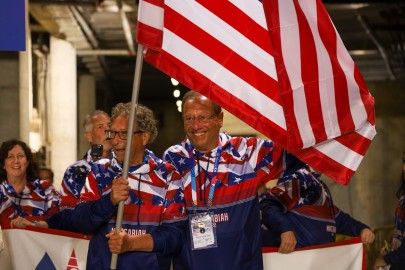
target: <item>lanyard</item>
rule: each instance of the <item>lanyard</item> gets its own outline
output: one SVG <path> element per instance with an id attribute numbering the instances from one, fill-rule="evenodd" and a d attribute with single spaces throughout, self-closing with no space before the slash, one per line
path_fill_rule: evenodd
<path id="1" fill-rule="evenodd" d="M 222 150 L 222 146 L 220 144 L 217 149 L 215 160 L 213 173 L 210 188 L 207 205 L 209 209 L 212 206 L 212 202 L 214 194 L 215 186 L 217 179 L 218 169 L 220 161 L 220 158 Z M 194 159 L 193 148 L 190 144 L 190 147 L 188 148 L 189 156 L 189 162 L 191 178 L 192 192 L 192 198 L 193 206 L 194 208 L 197 206 L 197 202 L 196 181 L 196 177 L 194 165 Z M 206 173 L 208 174 L 208 169 Z"/>

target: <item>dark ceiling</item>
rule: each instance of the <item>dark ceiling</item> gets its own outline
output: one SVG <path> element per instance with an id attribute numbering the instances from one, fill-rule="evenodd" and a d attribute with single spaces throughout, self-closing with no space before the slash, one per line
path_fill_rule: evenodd
<path id="1" fill-rule="evenodd" d="M 30 0 L 31 30 L 35 48 L 46 46 L 47 36 L 51 35 L 63 38 L 73 43 L 77 50 L 79 67 L 79 74 L 93 74 L 97 81 L 97 89 L 100 99 L 112 102 L 117 102 L 117 96 L 121 100 L 130 100 L 134 74 L 136 45 L 135 36 L 137 9 L 137 2 L 124 0 Z M 343 41 L 366 80 L 392 80 L 404 78 L 405 74 L 405 1 L 329 1 L 323 1 Z M 172 92 L 173 88 L 168 77 L 144 62 L 139 99 L 146 100 L 173 99 Z"/>

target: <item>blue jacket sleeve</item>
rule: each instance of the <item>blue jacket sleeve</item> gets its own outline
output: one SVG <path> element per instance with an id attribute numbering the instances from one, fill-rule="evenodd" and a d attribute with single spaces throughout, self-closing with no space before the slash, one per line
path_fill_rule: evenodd
<path id="1" fill-rule="evenodd" d="M 186 230 L 187 224 L 187 220 L 182 220 L 184 221 L 179 221 L 171 223 L 165 223 L 161 225 L 158 229 L 151 233 L 152 239 L 153 237 L 154 245 L 153 252 L 159 253 L 164 255 L 173 254 L 179 252 L 183 243 L 184 239 L 184 235 L 183 235 Z"/>
<path id="2" fill-rule="evenodd" d="M 282 233 L 288 231 L 294 231 L 293 226 L 285 216 L 284 209 L 285 209 L 283 205 L 270 194 L 266 194 L 265 198 L 262 199 L 260 203 L 260 208 L 262 215 L 262 222 L 268 229 L 281 234 Z"/>
<path id="3" fill-rule="evenodd" d="M 366 228 L 370 228 L 368 226 L 356 220 L 346 213 L 342 211 L 338 210 L 339 211 L 336 217 L 336 230 L 338 234 L 341 234 L 349 236 L 359 236 L 362 230 Z"/>
<path id="4" fill-rule="evenodd" d="M 72 209 L 66 209 L 50 217 L 47 221 L 49 227 L 52 228 L 70 231 L 77 232 L 84 234 L 93 234 L 98 230 L 100 226 L 106 223 L 117 210 L 117 206 L 112 204 L 110 198 L 110 194 L 105 194 L 98 200 L 87 202 L 81 203 L 77 205 Z"/>
<path id="5" fill-rule="evenodd" d="M 400 263 L 405 264 L 405 245 L 402 245 L 399 247 L 394 251 L 388 253 L 383 257 L 386 263 L 392 265 L 390 264 L 395 264 Z"/>

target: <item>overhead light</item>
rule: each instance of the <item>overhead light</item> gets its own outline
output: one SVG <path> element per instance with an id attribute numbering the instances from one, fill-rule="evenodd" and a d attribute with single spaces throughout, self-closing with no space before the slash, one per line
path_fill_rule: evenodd
<path id="1" fill-rule="evenodd" d="M 176 99 L 177 98 L 180 96 L 180 90 L 176 89 L 173 91 L 173 95 Z"/>
<path id="2" fill-rule="evenodd" d="M 350 8 L 353 9 L 358 9 L 370 6 L 371 5 L 367 3 L 363 4 L 359 3 L 361 4 L 349 4 Z"/>
<path id="3" fill-rule="evenodd" d="M 176 102 L 176 106 L 177 106 L 179 112 L 182 112 L 182 101 L 181 100 L 177 100 Z"/>
<path id="4" fill-rule="evenodd" d="M 173 78 L 171 78 L 171 81 L 172 85 L 176 86 L 180 83 L 178 81 Z"/>
<path id="5" fill-rule="evenodd" d="M 379 54 L 378 50 L 351 50 L 349 51 L 350 55 L 355 56 L 360 56 L 375 55 L 379 55 Z"/>

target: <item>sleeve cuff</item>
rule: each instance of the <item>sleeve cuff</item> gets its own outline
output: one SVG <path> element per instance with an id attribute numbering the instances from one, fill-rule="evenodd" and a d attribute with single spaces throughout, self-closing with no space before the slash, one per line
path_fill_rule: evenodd
<path id="1" fill-rule="evenodd" d="M 155 230 L 155 231 L 151 233 L 151 234 L 153 241 L 153 252 L 162 253 L 164 252 L 165 248 L 165 242 L 164 237 L 159 230 Z"/>

